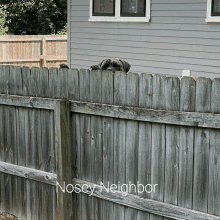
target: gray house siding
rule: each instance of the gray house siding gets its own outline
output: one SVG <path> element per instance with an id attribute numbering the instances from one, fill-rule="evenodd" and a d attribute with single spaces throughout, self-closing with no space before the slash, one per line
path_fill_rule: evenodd
<path id="1" fill-rule="evenodd" d="M 212 77 L 220 77 L 220 23 L 213 24 L 205 22 L 207 4 L 207 0 L 151 0 L 151 23 L 131 23 L 89 22 L 89 0 L 70 0 L 70 44 L 70 64 L 71 68 L 88 68 L 92 65 L 97 64 L 104 59 L 118 57 L 128 61 L 132 66 L 130 71 L 140 73 L 142 72 L 175 75 L 181 76 L 183 69 L 191 70 L 191 75 L 196 77 L 201 76 Z"/>

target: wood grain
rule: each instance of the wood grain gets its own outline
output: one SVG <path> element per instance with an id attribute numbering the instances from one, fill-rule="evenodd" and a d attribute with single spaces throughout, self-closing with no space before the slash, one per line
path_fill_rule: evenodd
<path id="1" fill-rule="evenodd" d="M 138 163 L 138 179 L 139 183 L 144 185 L 149 184 L 151 184 L 151 168 L 152 146 L 152 123 L 144 122 L 139 122 L 139 142 Z M 139 107 L 144 108 L 152 108 L 153 80 L 153 76 L 150 74 L 142 73 L 140 77 L 139 78 Z M 138 211 L 137 218 L 139 220 L 140 220 L 144 219 L 149 220 L 151 214 L 142 211 Z M 147 193 L 144 191 L 142 193 L 138 193 L 138 195 L 142 198 L 151 198 L 151 194 Z M 144 190 L 143 189 L 140 188 L 140 190 Z"/>
<path id="2" fill-rule="evenodd" d="M 114 147 L 115 143 L 114 138 L 114 129 L 113 131 L 114 122 L 113 118 L 106 117 L 102 117 L 102 122 L 103 144 L 103 179 L 102 179 L 105 186 L 109 184 L 113 184 L 114 182 Z M 113 90 L 114 75 L 112 71 L 107 70 L 102 72 L 102 103 L 113 104 L 114 93 Z M 114 220 L 115 218 L 114 208 L 114 204 L 108 201 L 103 200 L 102 203 L 102 208 L 101 219 L 103 219 Z"/>
<path id="3" fill-rule="evenodd" d="M 61 101 L 57 101 L 56 105 L 55 114 L 55 145 L 56 151 L 57 173 L 57 180 L 59 184 L 63 184 L 63 182 L 69 183 L 71 179 L 72 175 L 71 159 L 71 154 L 70 131 L 70 121 L 69 102 L 68 100 L 65 100 Z M 62 193 L 59 189 L 57 193 L 58 194 L 57 207 L 57 219 L 64 219 L 64 220 L 68 219 L 72 217 L 72 198 L 71 194 L 66 193 Z"/>
<path id="4" fill-rule="evenodd" d="M 107 200 L 109 201 L 136 209 L 145 211 L 156 214 L 158 217 L 161 216 L 167 217 L 172 219 L 183 220 L 193 220 L 191 219 L 200 220 L 219 220 L 220 218 L 219 216 L 212 215 L 205 213 L 199 212 L 192 210 L 176 206 L 170 204 L 157 201 L 150 199 L 144 199 L 132 194 L 128 194 L 124 197 L 123 192 L 116 190 L 111 192 L 111 190 L 110 189 L 108 193 L 104 187 L 96 184 L 81 180 L 77 179 L 72 179 L 74 185 L 79 184 L 77 187 L 79 189 L 85 194 L 86 194 Z M 82 191 L 82 186 L 84 183 L 83 189 Z M 92 187 L 93 191 L 90 191 Z"/>
<path id="5" fill-rule="evenodd" d="M 125 120 L 118 119 L 114 119 L 114 183 L 122 185 L 121 184 L 125 183 L 126 179 L 126 157 L 126 147 L 125 149 L 126 143 L 126 124 Z M 127 92 L 126 83 L 126 74 L 124 73 L 116 72 L 114 75 L 114 104 L 116 105 L 120 103 L 123 105 L 126 105 L 126 90 Z M 125 209 L 123 206 L 115 205 L 115 219 L 119 218 L 120 219 L 125 219 Z"/>
<path id="6" fill-rule="evenodd" d="M 192 209 L 193 181 L 193 166 L 194 144 L 194 127 L 180 127 L 180 136 L 179 159 L 179 171 L 178 194 L 178 205 L 182 207 L 188 208 Z M 183 77 L 181 80 L 180 104 L 180 111 L 195 111 L 195 105 L 196 83 L 195 78 L 189 77 Z"/>
<path id="7" fill-rule="evenodd" d="M 209 173 L 208 175 L 209 167 L 209 146 L 210 134 L 209 129 L 203 128 L 195 128 L 195 143 L 194 166 L 194 171 L 193 194 L 193 209 L 198 211 L 207 212 L 208 200 L 208 196 L 209 186 L 208 182 Z M 207 78 L 199 77 L 196 82 L 196 112 L 210 112 L 211 102 L 211 80 Z"/>
<path id="8" fill-rule="evenodd" d="M 126 149 L 125 163 L 126 169 L 126 184 L 130 184 L 128 183 L 135 184 L 138 180 L 138 153 L 139 137 L 138 122 L 136 121 L 127 121 L 126 124 L 126 141 L 125 145 Z M 132 73 L 128 73 L 126 79 L 127 88 L 126 93 L 126 99 L 127 97 L 126 105 L 130 106 L 134 106 L 138 107 L 139 103 L 139 78 L 138 74 Z M 130 208 L 126 208 L 125 211 L 125 219 L 132 220 L 138 219 L 137 218 L 137 210 L 135 210 Z M 137 192 L 134 186 L 130 188 L 131 193 L 136 194 L 137 194 Z"/>
<path id="9" fill-rule="evenodd" d="M 151 169 L 151 184 L 158 184 L 156 189 L 155 187 L 155 192 L 151 194 L 151 198 L 158 201 L 163 201 L 164 197 L 165 171 L 165 125 L 163 124 L 159 124 L 153 123 L 152 126 L 152 148 Z M 165 103 L 165 76 L 155 75 L 153 77 L 153 100 L 152 107 L 155 109 L 164 109 L 166 108 Z M 159 216 L 154 215 L 150 215 L 150 220 L 162 220 L 163 218 Z"/>
<path id="10" fill-rule="evenodd" d="M 164 202 L 175 205 L 177 205 L 178 188 L 179 158 L 180 133 L 180 129 L 179 126 L 170 125 L 166 125 L 166 134 L 165 141 L 166 139 L 165 156 L 165 172 L 164 195 Z M 165 93 L 166 101 L 165 105 L 167 110 L 179 110 L 180 85 L 179 78 L 177 77 L 166 77 L 165 84 Z M 166 219 L 168 218 L 163 218 Z"/>
<path id="11" fill-rule="evenodd" d="M 220 139 L 219 130 L 215 129 L 210 129 L 210 138 L 209 140 L 210 144 L 209 165 L 209 174 L 208 181 L 209 179 L 208 188 L 209 190 L 208 195 L 208 213 L 220 216 L 220 190 L 219 185 L 220 177 L 219 173 L 220 161 Z M 216 113 L 220 113 L 220 79 L 218 78 L 217 78 L 212 81 L 211 100 L 211 112 Z"/>
<path id="12" fill-rule="evenodd" d="M 123 119 L 143 121 L 150 122 L 165 124 L 179 125 L 188 126 L 198 127 L 211 128 L 220 128 L 220 115 L 218 114 L 209 113 L 189 112 L 179 111 L 161 110 L 153 108 L 154 109 L 149 109 L 134 107 L 119 105 L 114 105 L 94 103 L 79 102 L 75 101 L 71 101 L 71 111 L 73 112 L 110 117 Z"/>

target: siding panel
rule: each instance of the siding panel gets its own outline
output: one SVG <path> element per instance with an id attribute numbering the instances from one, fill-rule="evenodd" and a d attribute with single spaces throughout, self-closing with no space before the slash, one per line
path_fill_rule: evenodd
<path id="1" fill-rule="evenodd" d="M 220 28 L 220 24 L 205 23 L 207 2 L 206 0 L 183 0 L 179 1 L 173 0 L 151 0 L 151 23 L 129 23 L 123 22 L 119 23 L 103 22 L 89 22 L 89 0 L 77 1 L 71 0 L 71 67 L 78 68 L 87 68 L 94 64 L 96 64 L 105 58 L 119 57 L 124 59 L 132 64 L 131 71 L 139 73 L 143 72 L 154 73 L 160 73 L 180 76 L 183 69 L 187 69 L 191 70 L 191 75 L 198 76 L 216 77 L 219 73 L 219 53 L 220 39 L 219 34 Z"/>

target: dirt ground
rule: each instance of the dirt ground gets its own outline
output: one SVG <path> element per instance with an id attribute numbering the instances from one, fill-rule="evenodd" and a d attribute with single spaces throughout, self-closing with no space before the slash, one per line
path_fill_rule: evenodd
<path id="1" fill-rule="evenodd" d="M 19 219 L 15 216 L 11 214 L 4 212 L 0 212 L 0 220 L 17 220 Z"/>

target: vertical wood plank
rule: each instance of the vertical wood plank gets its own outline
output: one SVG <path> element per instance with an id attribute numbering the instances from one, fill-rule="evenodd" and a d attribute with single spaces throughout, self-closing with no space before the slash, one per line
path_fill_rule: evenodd
<path id="1" fill-rule="evenodd" d="M 4 111 L 5 107 L 4 105 L 0 105 L 0 160 L 3 161 L 4 161 L 5 150 L 4 131 L 5 133 L 4 128 L 5 120 Z M 0 208 L 1 210 L 5 210 L 5 198 L 4 181 L 4 173 L 0 173 L 0 177 L 1 181 L 0 182 L 0 197 L 1 195 L 0 204 Z M 4 81 L 3 76 L 4 78 L 4 70 L 3 66 L 0 66 L 0 77 L 1 81 L 0 82 L 0 91 L 2 95 L 4 92 Z"/>
<path id="2" fill-rule="evenodd" d="M 194 143 L 194 127 L 189 127 L 183 126 L 185 127 L 180 127 L 180 136 L 179 159 L 179 170 L 178 193 L 178 206 L 179 206 L 191 209 L 192 208 L 193 182 L 193 165 Z M 195 98 L 196 90 L 196 83 L 195 78 L 191 77 L 183 77 L 181 80 L 180 106 L 180 111 L 184 111 L 188 112 L 195 111 L 195 107 L 196 97 Z"/>
<path id="3" fill-rule="evenodd" d="M 193 194 L 193 209 L 198 211 L 207 212 L 208 190 L 209 185 L 208 183 L 209 157 L 209 129 L 203 128 L 195 128 L 195 147 L 194 151 L 195 155 L 194 158 L 194 171 Z M 198 77 L 196 84 L 196 112 L 210 112 L 211 108 L 211 80 L 208 78 Z"/>
<path id="4" fill-rule="evenodd" d="M 104 117 L 102 118 L 103 140 L 103 184 L 108 187 L 108 182 L 110 185 L 114 183 L 114 151 L 113 122 L 113 118 Z M 105 104 L 113 104 L 114 93 L 113 88 L 114 76 L 113 72 L 108 70 L 109 71 L 103 71 L 102 74 L 102 103 Z M 104 201 L 103 199 L 102 204 L 102 214 L 101 219 L 105 219 L 114 220 L 115 218 L 114 209 L 114 205 L 112 202 Z"/>
<path id="5" fill-rule="evenodd" d="M 163 201 L 164 197 L 163 195 L 164 193 L 165 171 L 164 167 L 165 161 L 165 125 L 161 124 L 153 123 L 152 126 L 152 144 L 151 173 L 151 178 L 152 184 L 158 184 L 153 194 L 151 194 L 151 198 L 156 200 L 159 201 Z M 162 75 L 156 74 L 153 77 L 153 101 L 152 105 L 153 109 L 165 109 L 165 81 L 166 77 Z M 151 214 L 153 215 L 150 215 L 150 220 L 161 220 L 164 218 L 156 215 Z"/>
<path id="6" fill-rule="evenodd" d="M 139 141 L 138 126 L 138 122 L 136 121 L 129 121 L 129 119 L 126 123 L 126 160 L 125 158 L 126 164 L 126 184 L 135 184 L 127 189 L 129 190 L 131 194 L 137 194 L 136 187 L 138 179 L 138 151 Z M 138 74 L 129 72 L 127 75 L 126 79 L 127 89 L 126 93 L 127 99 L 127 103 L 125 103 L 129 106 L 138 106 L 139 104 L 139 76 Z M 138 219 L 137 218 L 137 210 L 130 208 L 126 207 L 125 210 L 125 219 L 132 220 Z"/>
<path id="7" fill-rule="evenodd" d="M 210 129 L 210 145 L 209 166 L 209 184 L 208 189 L 209 187 L 208 200 L 208 213 L 220 216 L 220 187 L 219 189 L 220 177 L 219 173 L 220 165 L 220 137 L 219 130 L 215 129 Z M 211 101 L 211 112 L 219 114 L 220 112 L 220 80 L 219 78 L 215 78 L 212 82 Z"/>
<path id="8" fill-rule="evenodd" d="M 1 89 L 3 94 L 10 94 L 8 93 L 9 87 L 9 77 L 10 67 L 9 65 L 6 65 L 2 66 L 2 74 L 1 78 L 2 82 L 2 86 Z"/>
<path id="9" fill-rule="evenodd" d="M 144 186 L 148 184 L 152 184 L 151 181 L 151 171 L 152 139 L 152 123 L 139 122 L 139 142 L 138 163 L 138 178 L 139 184 L 143 184 Z M 139 107 L 146 108 L 152 108 L 153 82 L 153 78 L 151 74 L 142 73 L 139 78 Z M 144 219 L 149 220 L 150 218 L 150 214 L 142 211 L 138 211 L 137 219 L 140 220 Z M 146 193 L 144 190 L 144 192 L 138 194 L 143 198 L 151 198 L 151 197 L 150 193 Z M 142 190 L 140 186 L 140 192 Z"/>
<path id="10" fill-rule="evenodd" d="M 25 161 L 22 160 L 18 162 L 22 164 L 20 165 L 30 166 L 31 164 L 30 156 L 31 152 L 31 144 L 33 140 L 31 140 L 31 123 L 34 119 L 30 117 L 31 115 L 31 110 L 24 108 L 23 111 L 24 131 L 24 149 L 23 149 L 25 153 Z M 21 195 L 21 201 L 23 201 L 22 206 L 22 219 L 31 218 L 30 207 L 30 195 L 30 180 L 24 180 L 23 178 L 19 178 L 18 187 L 22 188 L 23 189 L 23 193 Z M 31 72 L 29 68 L 27 67 L 23 67 L 22 70 L 22 77 L 23 81 L 22 88 L 22 92 L 24 96 L 27 96 L 31 94 Z M 16 109 L 18 119 L 20 118 L 19 113 L 20 113 L 19 109 Z M 20 145 L 19 143 L 19 147 L 20 149 Z"/>
<path id="11" fill-rule="evenodd" d="M 79 172 L 80 176 L 80 179 L 84 180 L 91 181 L 91 167 L 88 161 L 90 161 L 91 157 L 91 132 L 90 128 L 91 124 L 90 116 L 86 115 L 80 114 L 80 124 L 81 146 L 81 166 Z M 91 100 L 90 93 L 90 71 L 88 70 L 81 69 L 79 74 L 80 92 L 80 101 L 89 101 Z M 83 195 L 82 193 L 81 198 L 82 205 L 81 208 L 81 216 L 80 216 L 82 220 L 87 219 L 91 219 L 92 217 L 92 198 L 87 195 Z"/>
<path id="12" fill-rule="evenodd" d="M 5 93 L 3 91 L 4 84 L 3 77 L 4 72 L 3 71 L 3 65 L 0 65 L 0 94 L 1 94 Z"/>
<path id="13" fill-rule="evenodd" d="M 68 99 L 71 100 L 79 100 L 79 78 L 78 80 L 79 76 L 78 75 L 79 73 L 77 69 L 69 69 L 67 76 L 68 90 Z"/>
<path id="14" fill-rule="evenodd" d="M 58 93 L 59 94 L 59 98 L 62 99 L 67 99 L 68 95 L 68 86 L 67 79 L 68 69 L 64 68 L 59 68 L 58 71 L 58 77 L 57 81 L 58 80 L 56 84 Z"/>
<path id="15" fill-rule="evenodd" d="M 49 130 L 51 125 L 49 123 L 50 115 L 50 111 L 41 109 L 43 110 L 38 110 L 38 113 L 40 117 L 38 119 L 39 126 L 40 140 L 39 138 L 40 145 L 38 148 L 38 154 L 39 160 L 38 169 L 48 172 L 52 172 L 52 168 L 50 163 L 49 162 L 49 158 L 51 154 L 50 149 L 49 134 L 50 134 Z M 52 205 L 49 200 L 53 193 L 53 187 L 46 185 L 48 184 L 38 183 L 41 197 L 39 200 L 41 212 L 41 218 L 46 219 L 50 219 L 50 217 L 48 217 L 54 213 L 49 213 L 50 206 Z M 39 96 L 42 97 L 48 97 L 49 95 L 48 87 L 49 81 L 49 75 L 48 68 L 44 67 L 40 68 L 39 79 Z"/>
<path id="16" fill-rule="evenodd" d="M 30 109 L 29 111 L 31 123 L 31 149 L 27 149 L 27 161 L 29 164 L 28 166 L 38 170 L 40 166 L 39 161 L 41 159 L 39 154 L 41 151 L 40 144 L 41 146 L 41 130 L 40 132 L 41 124 L 41 113 L 40 115 L 41 110 Z M 32 219 L 37 219 L 41 217 L 42 215 L 40 211 L 38 210 L 42 210 L 42 190 L 41 186 L 42 185 L 35 181 L 30 180 L 32 181 L 28 182 L 30 183 L 30 195 L 28 199 L 30 200 L 30 206 L 28 212 Z M 40 68 L 34 67 L 31 68 L 31 74 L 30 83 L 31 91 L 30 89 L 31 96 L 37 97 L 38 95 L 40 98 L 41 91 L 40 72 Z"/>
<path id="17" fill-rule="evenodd" d="M 177 206 L 178 184 L 179 162 L 179 139 L 180 135 L 179 126 L 167 125 L 166 126 L 166 137 L 165 164 L 165 172 L 164 195 L 164 202 L 169 203 Z M 177 77 L 166 77 L 165 84 L 166 109 L 169 110 L 174 110 L 178 111 L 179 109 L 179 105 L 180 87 L 179 78 Z M 168 218 L 163 218 L 166 219 L 170 219 Z"/>
<path id="18" fill-rule="evenodd" d="M 89 163 L 91 167 L 91 172 L 92 174 L 91 179 L 93 183 L 100 184 L 101 181 L 102 183 L 103 173 L 103 144 L 102 123 L 102 118 L 99 116 L 92 116 L 91 114 L 91 128 L 90 126 L 91 132 L 91 155 L 90 160 L 86 162 Z M 102 75 L 101 71 L 91 71 L 90 74 L 90 86 L 91 102 L 96 103 L 101 103 L 102 99 L 102 84 L 101 86 L 102 79 Z M 101 219 L 102 208 L 101 204 L 102 200 L 96 198 L 92 198 L 92 211 L 93 219 Z"/>
<path id="19" fill-rule="evenodd" d="M 58 87 L 57 89 L 58 77 L 58 70 L 57 68 L 53 68 L 53 67 L 49 69 L 49 86 L 50 90 L 49 93 L 49 97 L 54 98 L 59 98 Z"/>
<path id="20" fill-rule="evenodd" d="M 20 112 L 23 113 L 23 108 L 11 107 L 10 110 L 11 110 L 10 115 L 10 120 L 13 124 L 12 125 L 11 131 L 12 135 L 12 141 L 13 155 L 12 153 L 13 158 L 12 160 L 13 164 L 17 164 L 21 162 L 18 160 L 22 160 L 24 165 L 25 163 L 25 153 L 24 144 L 23 139 L 24 141 L 24 136 L 22 132 L 24 126 L 23 117 L 24 119 L 23 114 L 19 114 L 18 120 L 16 117 L 17 115 L 16 113 Z M 22 216 L 22 198 L 21 191 L 20 178 L 16 177 L 17 176 L 12 176 L 12 180 L 13 190 L 12 194 L 13 202 L 13 212 L 12 212 L 16 217 L 21 218 Z M 12 94 L 21 95 L 22 93 L 22 76 L 21 67 L 15 66 L 10 66 L 10 77 L 12 81 L 15 84 L 11 87 L 10 92 Z M 20 152 L 22 152 L 23 153 L 22 158 Z M 20 129 L 19 131 L 19 127 L 23 127 Z M 23 146 L 21 147 L 21 141 Z"/>
<path id="21" fill-rule="evenodd" d="M 72 153 L 73 151 L 72 157 L 73 177 L 77 178 L 79 177 L 80 165 L 80 123 L 79 114 L 73 113 L 70 115 L 71 121 L 71 135 Z M 70 69 L 68 72 L 68 99 L 71 100 L 78 100 L 80 99 L 79 95 L 79 73 L 77 69 Z M 75 193 L 72 194 L 73 208 L 73 215 L 75 219 L 80 219 L 81 201 L 80 199 L 82 195 Z"/>
<path id="22" fill-rule="evenodd" d="M 31 70 L 31 93 L 30 95 L 35 97 L 39 96 L 40 92 L 39 86 L 40 82 L 40 69 L 37 67 L 32 67 Z"/>
<path id="23" fill-rule="evenodd" d="M 25 96 L 29 96 L 30 94 L 30 89 L 31 91 L 30 84 L 31 80 L 30 79 L 31 75 L 30 68 L 26 67 L 22 67 L 22 94 Z"/>
<path id="24" fill-rule="evenodd" d="M 71 175 L 72 170 L 71 163 L 71 155 L 70 132 L 70 110 L 69 101 L 65 100 L 61 101 L 56 101 L 55 114 L 55 146 L 56 150 L 57 172 L 57 180 L 60 185 L 64 185 L 63 184 L 64 181 L 68 185 L 71 181 L 72 173 Z M 58 189 L 57 196 L 58 196 L 57 203 L 57 219 L 63 219 L 63 220 L 72 218 L 72 209 L 71 194 L 62 192 L 61 189 Z"/>
<path id="25" fill-rule="evenodd" d="M 9 163 L 13 163 L 12 159 L 13 151 L 12 130 L 11 132 L 12 126 L 10 117 L 13 112 L 12 111 L 13 106 L 6 106 L 5 109 L 5 132 L 4 136 L 5 142 L 5 155 L 4 161 Z M 12 197 L 13 199 L 12 190 L 12 176 L 8 174 L 4 174 L 4 180 L 5 186 L 4 184 L 5 196 L 5 211 L 9 213 L 13 211 L 13 202 Z M 10 94 L 15 91 L 13 90 L 14 80 L 13 74 L 14 66 L 9 66 L 7 67 L 9 68 L 5 67 L 6 74 L 5 72 L 4 79 L 7 84 L 7 94 Z"/>
<path id="26" fill-rule="evenodd" d="M 125 149 L 126 141 L 126 125 L 125 120 L 114 119 L 114 182 L 115 184 L 119 184 L 121 185 L 125 183 L 126 179 L 126 174 L 125 159 L 126 153 Z M 114 104 L 117 105 L 126 105 L 126 74 L 122 72 L 116 72 L 114 76 Z M 125 210 L 124 206 L 119 205 L 115 205 L 115 219 L 125 219 Z"/>

